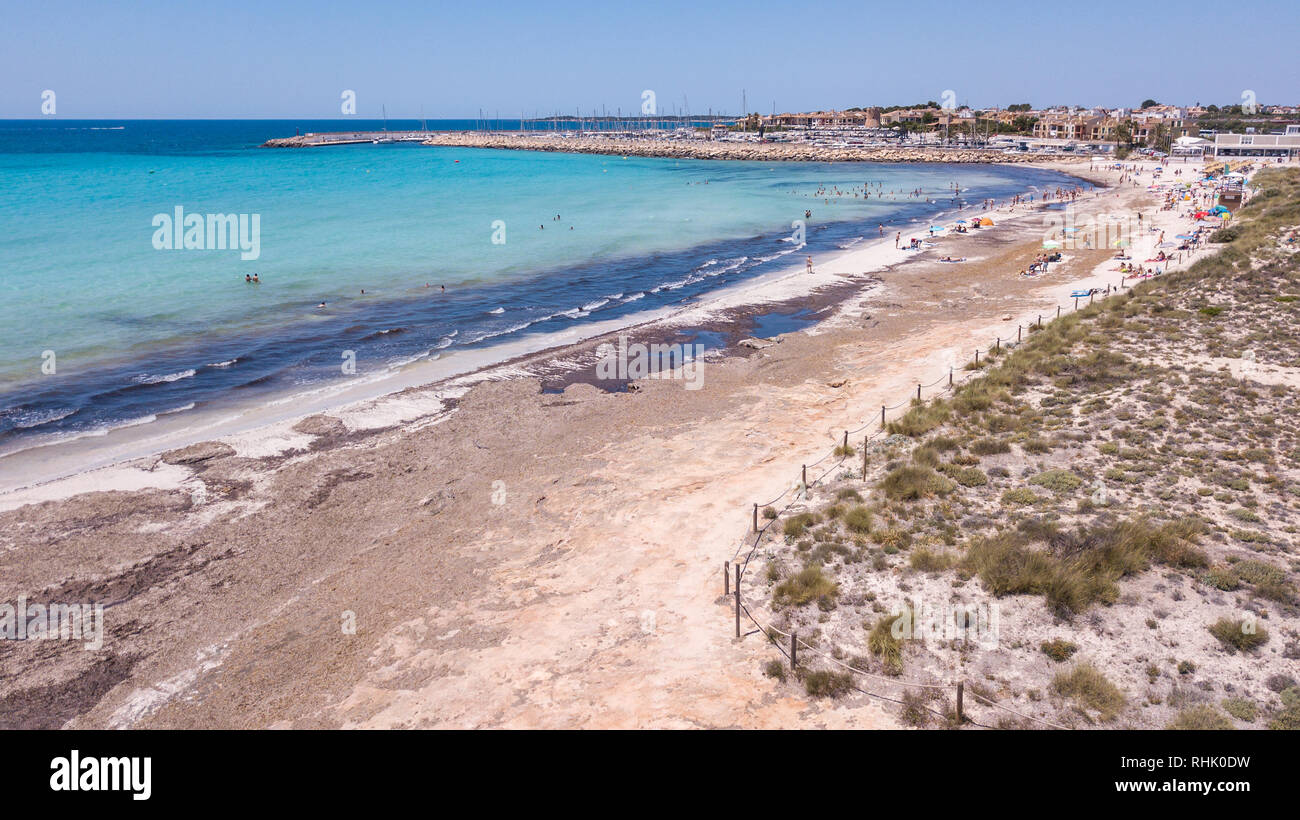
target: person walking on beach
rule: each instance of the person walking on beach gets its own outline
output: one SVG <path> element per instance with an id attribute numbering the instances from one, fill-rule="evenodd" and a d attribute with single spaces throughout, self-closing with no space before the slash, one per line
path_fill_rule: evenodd
<path id="1" fill-rule="evenodd" d="M 809 274 L 813 273 L 813 261 L 810 255 L 806 259 L 806 272 Z"/>
<path id="2" fill-rule="evenodd" d="M 895 246 L 897 250 L 900 244 L 901 238 L 901 231 L 896 233 Z"/>

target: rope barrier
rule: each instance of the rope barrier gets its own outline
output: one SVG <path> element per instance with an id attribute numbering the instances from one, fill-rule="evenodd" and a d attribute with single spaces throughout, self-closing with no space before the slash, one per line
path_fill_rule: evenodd
<path id="1" fill-rule="evenodd" d="M 984 702 L 988 705 L 1010 713 L 1019 717 L 1046 725 L 1061 730 L 1069 731 L 1069 728 L 1017 712 L 1009 708 L 996 703 L 972 691 L 971 693 L 972 697 Z"/>

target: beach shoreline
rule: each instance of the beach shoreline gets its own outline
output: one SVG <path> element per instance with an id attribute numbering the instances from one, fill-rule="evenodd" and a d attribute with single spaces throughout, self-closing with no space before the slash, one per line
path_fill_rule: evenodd
<path id="1" fill-rule="evenodd" d="M 844 284 L 844 271 L 857 267 L 870 274 L 909 258 L 890 251 L 888 233 L 882 237 L 864 237 L 861 243 L 830 258 L 822 269 L 830 274 L 807 277 L 795 263 L 707 293 L 682 307 L 667 306 L 545 334 L 533 335 L 486 348 L 444 351 L 398 369 L 327 384 L 293 388 L 239 403 L 231 396 L 217 406 L 164 413 L 120 425 L 27 444 L 0 455 L 4 470 L 0 485 L 0 509 L 10 509 L 24 498 L 46 497 L 40 487 L 206 440 L 234 436 L 259 436 L 262 428 L 279 427 L 316 413 L 372 404 L 386 396 L 432 387 L 443 387 L 439 400 L 420 404 L 420 414 L 435 414 L 469 386 L 481 380 L 526 375 L 535 371 L 537 358 L 553 358 L 591 342 L 607 341 L 619 332 L 646 333 L 657 327 L 671 327 L 709 321 L 712 312 L 727 311 L 729 324 L 745 314 L 781 310 L 828 286 Z M 1101 180 L 1071 162 L 1047 162 L 1033 166 L 1093 184 Z M 933 218 L 942 222 L 981 211 L 970 204 L 964 209 L 943 210 Z M 826 300 L 813 300 L 824 308 Z M 893 227 L 889 233 L 908 229 Z M 915 227 L 911 233 L 925 235 Z"/>
<path id="2" fill-rule="evenodd" d="M 568 386 L 543 393 L 544 379 L 511 365 L 499 379 L 482 378 L 445 405 L 434 387 L 412 387 L 388 397 L 227 439 L 168 458 L 146 458 L 41 488 L 2 512 L 13 571 L 0 593 L 58 600 L 70 592 L 116 600 L 105 657 L 70 651 L 39 659 L 24 647 L 0 647 L 27 686 L 39 667 L 42 688 L 0 690 L 21 712 L 46 715 L 47 724 L 85 727 L 378 726 L 891 726 L 893 720 L 877 707 L 849 709 L 773 693 L 758 671 L 763 644 L 730 638 L 719 573 L 756 504 L 780 492 L 844 433 L 908 396 L 1055 303 L 1077 282 L 1117 285 L 1108 250 L 1077 251 L 1041 280 L 1024 280 L 1013 273 L 1042 251 L 1043 214 L 1027 208 L 993 215 L 997 230 L 942 240 L 909 260 L 880 240 L 764 285 L 772 304 L 834 312 L 814 328 L 708 363 L 704 390 L 689 390 L 672 378 L 642 380 L 635 391 L 608 392 L 560 374 L 567 361 L 584 361 L 601 339 L 534 357 Z M 739 321 L 748 299 L 740 294 L 674 318 L 678 328 Z M 1079 207 L 1128 208 L 1146 199 L 1146 189 L 1108 189 Z M 844 289 L 833 308 L 804 302 L 812 283 Z M 350 612 L 362 628 L 340 636 L 340 614 Z M 948 266 L 938 256 L 964 252 L 968 263 Z"/>

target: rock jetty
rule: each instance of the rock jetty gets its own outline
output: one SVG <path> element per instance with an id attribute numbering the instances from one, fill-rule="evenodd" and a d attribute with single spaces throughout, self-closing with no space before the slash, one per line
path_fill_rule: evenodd
<path id="1" fill-rule="evenodd" d="M 767 161 L 888 162 L 1017 163 L 1051 161 L 1086 161 L 1086 157 L 1072 157 L 1068 155 L 1027 153 L 1006 154 L 998 150 L 942 147 L 896 146 L 862 147 L 829 147 L 803 143 L 754 143 L 699 140 L 678 140 L 652 137 L 640 138 L 539 134 L 489 134 L 469 132 L 438 132 L 423 141 L 424 145 L 486 148 L 669 158 Z"/>

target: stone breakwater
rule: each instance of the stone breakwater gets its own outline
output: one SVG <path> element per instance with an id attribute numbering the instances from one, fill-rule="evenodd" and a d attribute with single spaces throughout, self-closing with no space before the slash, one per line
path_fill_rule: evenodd
<path id="1" fill-rule="evenodd" d="M 937 147 L 893 147 L 889 146 L 836 148 L 797 143 L 742 143 L 687 140 L 587 137 L 564 137 L 552 135 L 532 135 L 484 134 L 465 132 L 445 132 L 432 135 L 421 144 L 430 145 L 688 159 L 744 160 L 759 161 L 890 162 L 1015 163 L 1053 161 L 1086 161 L 1086 157 L 1072 157 L 1067 155 L 1026 153 L 1006 154 L 996 150 Z"/>

